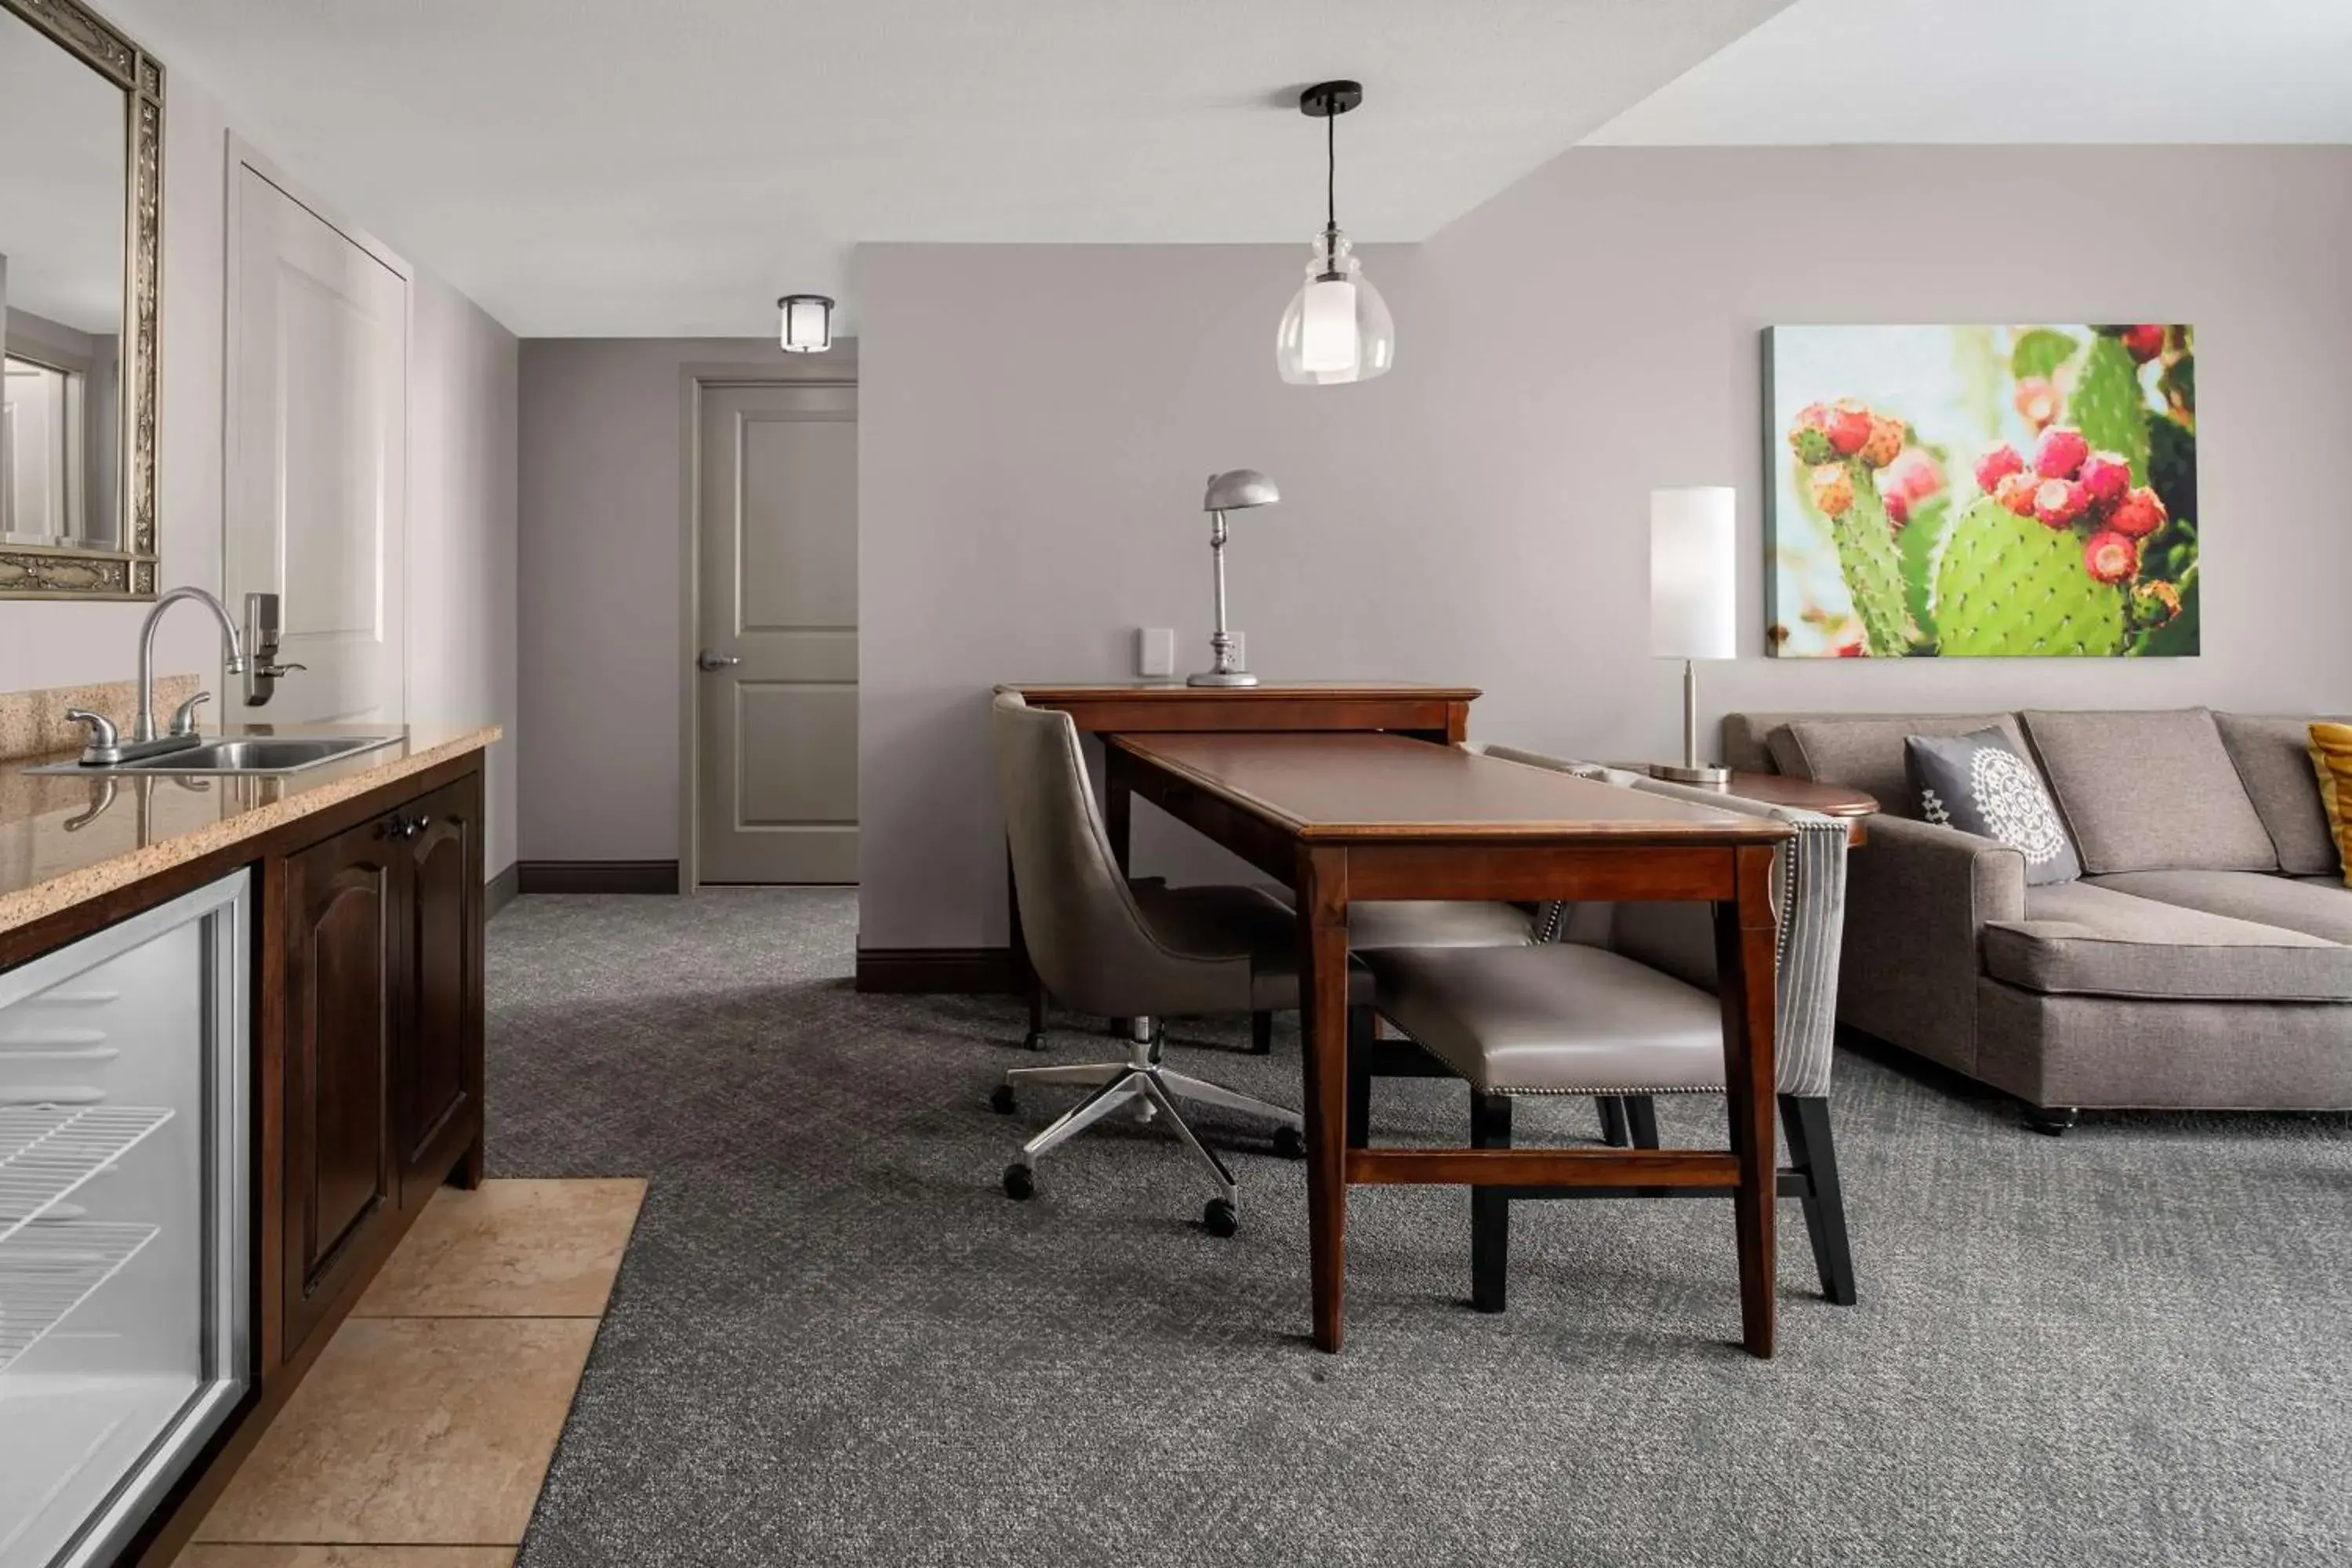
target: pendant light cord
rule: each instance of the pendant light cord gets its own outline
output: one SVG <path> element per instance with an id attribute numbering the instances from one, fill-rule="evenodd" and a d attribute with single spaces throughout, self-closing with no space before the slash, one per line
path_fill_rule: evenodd
<path id="1" fill-rule="evenodd" d="M 1337 111 L 1327 112 L 1327 232 L 1336 232 L 1336 130 Z"/>

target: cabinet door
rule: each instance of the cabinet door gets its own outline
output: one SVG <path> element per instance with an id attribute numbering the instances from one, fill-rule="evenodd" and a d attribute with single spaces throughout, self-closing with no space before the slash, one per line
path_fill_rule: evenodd
<path id="1" fill-rule="evenodd" d="M 290 1354 L 325 1313 L 353 1270 L 373 1268 L 368 1239 L 396 1197 L 388 1100 L 402 1010 L 400 910 L 404 853 L 385 818 L 366 823 L 289 858 L 287 866 L 284 1057 L 286 1342 Z"/>
<path id="2" fill-rule="evenodd" d="M 404 902 L 407 984 L 412 987 L 409 1016 L 401 1032 L 394 1105 L 403 1207 L 424 1203 L 459 1158 L 475 1144 L 481 1126 L 482 1002 L 480 774 L 443 787 L 404 809 L 409 894 Z"/>

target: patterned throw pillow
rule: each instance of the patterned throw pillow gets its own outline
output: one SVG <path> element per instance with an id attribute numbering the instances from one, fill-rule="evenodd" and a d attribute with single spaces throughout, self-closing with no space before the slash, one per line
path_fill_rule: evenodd
<path id="1" fill-rule="evenodd" d="M 2330 833 L 2337 848 L 2340 865 L 2347 885 L 2352 885 L 2352 725 L 2322 721 L 2309 725 L 2310 754 L 2315 768 Z"/>
<path id="2" fill-rule="evenodd" d="M 2075 881 L 2081 875 L 2080 860 L 2034 764 L 2013 750 L 2000 730 L 1990 728 L 1958 736 L 1907 736 L 1906 742 L 1906 768 L 1925 820 L 1943 824 L 2017 847 L 2025 858 L 2025 882 L 2034 885 Z"/>

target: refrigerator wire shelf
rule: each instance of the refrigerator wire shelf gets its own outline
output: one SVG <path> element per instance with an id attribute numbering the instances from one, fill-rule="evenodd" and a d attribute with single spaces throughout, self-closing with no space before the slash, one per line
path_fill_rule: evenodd
<path id="1" fill-rule="evenodd" d="M 66 1223 L 40 1223 L 24 1226 L 0 1246 L 0 1373 L 123 1268 L 159 1232 L 158 1226 L 140 1224 L 79 1221 Z"/>
<path id="2" fill-rule="evenodd" d="M 173 1117 L 171 1109 L 78 1105 L 0 1106 L 0 1248 L 28 1223 L 113 1163 Z"/>

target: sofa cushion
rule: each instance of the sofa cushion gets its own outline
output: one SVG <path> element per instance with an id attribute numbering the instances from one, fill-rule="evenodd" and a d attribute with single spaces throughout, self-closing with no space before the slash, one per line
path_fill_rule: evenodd
<path id="1" fill-rule="evenodd" d="M 1921 817 L 1917 795 L 1909 787 L 1905 744 L 1911 735 L 1961 735 L 1991 728 L 1998 729 L 2021 756 L 2030 754 L 2014 718 L 2005 713 L 1822 717 L 1793 721 L 1771 732 L 1767 742 L 1776 765 L 1783 774 L 1860 789 L 1874 797 L 1883 812 L 1917 820 Z"/>
<path id="2" fill-rule="evenodd" d="M 1993 922 L 1984 929 L 1981 949 L 1987 973 L 2018 988 L 2045 994 L 2248 1001 L 2352 1001 L 2352 948 L 2305 933 L 2129 895 L 2107 886 L 2079 882 L 2027 888 L 2023 921 Z"/>
<path id="3" fill-rule="evenodd" d="M 2010 845 L 2025 857 L 2025 882 L 2035 885 L 2074 880 L 2082 868 L 2038 770 L 1995 729 L 1990 728 L 1958 737 L 1914 735 L 1905 742 L 1913 794 L 1926 819 Z"/>
<path id="4" fill-rule="evenodd" d="M 2352 885 L 2352 725 L 2318 721 L 2308 727 L 2308 751 L 2329 832 L 2338 855 L 2339 869 L 2347 885 Z"/>
<path id="5" fill-rule="evenodd" d="M 2142 898 L 2226 917 L 2286 929 L 2336 942 L 2352 944 L 2352 890 L 2336 879 L 2298 879 L 2259 872 L 2169 870 L 2118 874 L 2095 879 L 2098 886 Z"/>
<path id="6" fill-rule="evenodd" d="M 2022 718 L 2053 795 L 2070 826 L 2085 874 L 2175 868 L 2276 871 L 2279 857 L 2224 747 L 2212 714 L 2204 709 L 2123 711 L 2027 711 Z"/>
<path id="7" fill-rule="evenodd" d="M 2294 876 L 2340 874 L 2338 853 L 2330 834 L 2310 752 L 2309 721 L 2303 718 L 2215 713 L 2214 718 L 2225 747 L 2265 829 L 2273 840 L 2282 870 Z"/>

